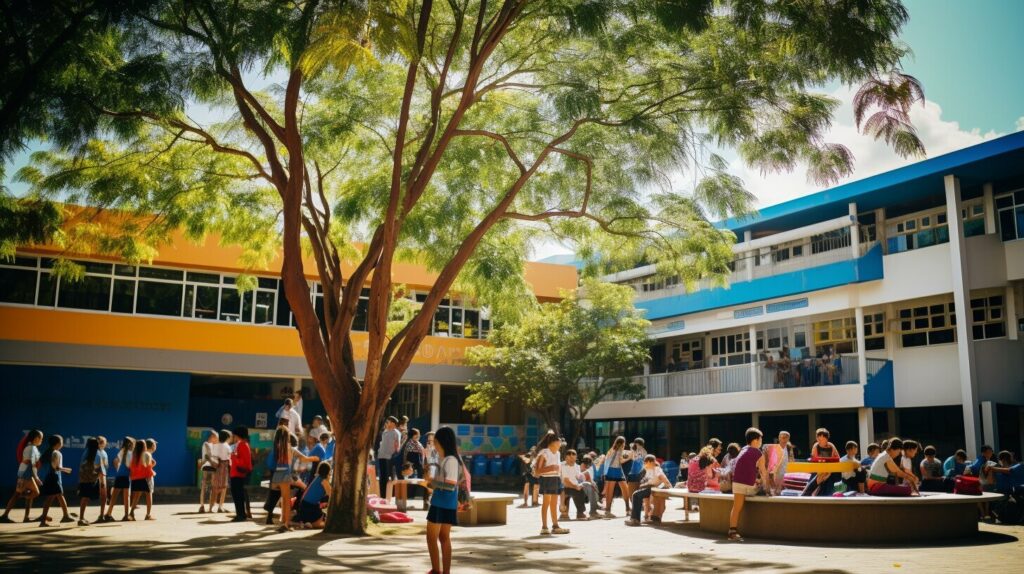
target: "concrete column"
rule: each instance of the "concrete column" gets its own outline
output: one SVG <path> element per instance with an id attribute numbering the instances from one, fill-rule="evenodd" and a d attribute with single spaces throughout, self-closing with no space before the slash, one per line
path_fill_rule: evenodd
<path id="1" fill-rule="evenodd" d="M 753 274 L 755 259 L 754 260 L 755 252 L 753 251 L 744 251 L 744 256 L 746 259 L 746 270 L 745 268 L 746 280 L 751 281 L 753 278 Z M 744 242 L 748 244 L 752 241 L 752 233 L 749 229 L 744 232 Z"/>
<path id="2" fill-rule="evenodd" d="M 866 351 L 865 347 L 864 312 L 863 307 L 857 306 L 855 309 L 856 337 L 858 353 L 857 361 L 858 369 L 858 381 L 861 386 L 866 385 L 867 381 Z"/>
<path id="3" fill-rule="evenodd" d="M 431 431 L 436 431 L 441 425 L 440 417 L 441 393 L 441 384 L 436 382 L 431 384 Z"/>
<path id="4" fill-rule="evenodd" d="M 750 345 L 753 359 L 750 364 L 750 375 L 751 391 L 758 391 L 758 384 L 757 377 L 758 373 L 759 359 L 757 346 L 756 325 L 749 325 L 749 331 Z"/>
<path id="5" fill-rule="evenodd" d="M 977 413 L 978 385 L 974 355 L 974 345 L 971 338 L 969 306 L 970 286 L 963 230 L 961 195 L 959 179 L 953 175 L 945 175 L 944 181 L 949 232 L 953 293 L 957 323 L 957 346 L 962 405 L 964 421 L 966 450 L 970 458 L 976 458 L 982 429 Z"/>
<path id="6" fill-rule="evenodd" d="M 876 236 L 881 246 L 883 255 L 887 254 L 886 224 L 885 215 L 885 208 L 880 208 L 875 210 L 876 232 Z"/>
<path id="7" fill-rule="evenodd" d="M 859 444 L 860 448 L 861 456 L 866 456 L 867 445 L 874 441 L 873 408 L 869 407 L 860 407 L 858 411 Z"/>
<path id="8" fill-rule="evenodd" d="M 899 325 L 899 319 L 896 315 L 896 310 L 894 305 L 890 303 L 885 306 L 885 338 L 886 354 L 887 360 L 894 361 L 894 355 L 897 344 L 897 328 L 892 326 Z"/>
<path id="9" fill-rule="evenodd" d="M 983 425 L 983 443 L 992 446 L 996 453 L 1000 451 L 998 431 L 998 421 L 996 404 L 991 401 L 982 401 L 981 406 L 981 414 Z"/>
<path id="10" fill-rule="evenodd" d="M 860 255 L 860 246 L 859 227 L 857 221 L 857 206 L 855 202 L 850 202 L 848 205 L 848 209 L 851 221 L 850 231 L 851 239 L 851 248 L 853 257 L 857 259 Z"/>
<path id="11" fill-rule="evenodd" d="M 699 423 L 700 445 L 701 449 L 705 445 L 710 438 L 708 417 L 705 415 L 699 416 Z"/>
<path id="12" fill-rule="evenodd" d="M 1005 314 L 1007 322 L 1007 331 L 1009 340 L 1016 341 L 1019 337 L 1015 292 L 1012 284 L 1008 284 L 1005 289 L 1004 299 L 1006 303 Z"/>
<path id="13" fill-rule="evenodd" d="M 816 431 L 818 427 L 818 414 L 815 412 L 808 412 L 808 437 L 812 444 L 816 437 Z M 804 446 L 804 448 L 810 449 L 810 444 Z M 809 449 L 807 456 L 811 456 L 810 455 Z"/>
<path id="14" fill-rule="evenodd" d="M 992 234 L 996 233 L 996 211 L 993 193 L 993 183 L 985 183 L 983 186 L 983 202 L 984 208 L 985 234 Z"/>
<path id="15" fill-rule="evenodd" d="M 886 414 L 887 414 L 887 422 L 889 430 L 889 436 L 899 436 L 899 428 L 898 430 L 896 411 L 895 409 L 889 409 Z"/>
<path id="16" fill-rule="evenodd" d="M 648 361 L 644 363 L 644 367 L 643 374 L 645 376 L 647 376 L 651 374 L 651 365 L 649 361 Z"/>
<path id="17" fill-rule="evenodd" d="M 760 428 L 759 421 L 759 413 L 757 412 L 752 412 L 751 415 L 751 427 L 758 428 Z"/>

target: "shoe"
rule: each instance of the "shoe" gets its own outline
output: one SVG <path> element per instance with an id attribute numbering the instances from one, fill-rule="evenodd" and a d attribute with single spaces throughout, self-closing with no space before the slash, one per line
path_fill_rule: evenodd
<path id="1" fill-rule="evenodd" d="M 280 532 L 289 532 L 293 529 L 290 526 L 286 525 L 282 525 L 278 527 L 277 531 Z"/>
<path id="2" fill-rule="evenodd" d="M 638 526 L 640 525 L 640 521 L 633 519 L 628 519 L 624 521 L 627 526 Z"/>
<path id="3" fill-rule="evenodd" d="M 551 534 L 551 533 L 548 528 L 544 527 L 546 528 L 542 528 L 540 532 L 540 535 L 545 536 L 547 536 Z"/>
<path id="4" fill-rule="evenodd" d="M 651 523 L 654 524 L 660 524 L 662 523 L 662 519 L 659 517 L 652 517 L 651 519 Z"/>
<path id="5" fill-rule="evenodd" d="M 273 520 L 273 515 L 268 515 L 268 516 L 265 523 L 267 525 L 273 525 L 274 521 Z"/>
<path id="6" fill-rule="evenodd" d="M 220 507 L 217 512 L 220 513 L 226 513 L 227 511 L 224 507 Z"/>
<path id="7" fill-rule="evenodd" d="M 233 522 L 247 522 L 248 520 L 246 517 L 242 516 L 236 516 L 230 521 Z"/>
<path id="8" fill-rule="evenodd" d="M 151 515 L 147 515 L 144 520 L 149 521 L 155 521 L 156 519 L 155 517 Z"/>
<path id="9" fill-rule="evenodd" d="M 63 523 L 71 523 L 75 521 L 71 516 L 66 516 L 62 518 L 60 522 Z"/>
<path id="10" fill-rule="evenodd" d="M 198 513 L 202 514 L 206 513 L 205 507 L 204 506 L 200 506 L 198 512 Z"/>
<path id="11" fill-rule="evenodd" d="M 579 521 L 587 521 L 589 520 L 587 516 L 584 514 L 579 514 L 576 516 L 576 520 Z"/>
<path id="12" fill-rule="evenodd" d="M 554 534 L 569 534 L 570 530 L 565 528 L 557 527 L 553 527 L 551 531 L 553 535 Z"/>
<path id="13" fill-rule="evenodd" d="M 616 516 L 609 511 L 606 511 L 604 514 L 604 518 L 606 519 L 610 519 L 615 517 Z"/>
<path id="14" fill-rule="evenodd" d="M 78 526 L 89 526 L 90 524 L 87 520 L 83 519 L 79 519 L 81 520 L 78 520 Z"/>
<path id="15" fill-rule="evenodd" d="M 742 542 L 743 540 L 742 536 L 738 532 L 736 529 L 730 528 L 728 532 L 728 540 L 733 541 Z"/>
<path id="16" fill-rule="evenodd" d="M 563 520 L 567 521 L 570 520 L 570 519 L 569 515 L 565 513 L 561 513 L 558 518 L 561 522 Z"/>
<path id="17" fill-rule="evenodd" d="M 600 513 L 599 513 L 596 511 L 590 513 L 590 519 L 600 519 L 601 517 Z"/>
<path id="18" fill-rule="evenodd" d="M 0 517 L 0 523 L 13 523 L 15 522 L 8 517 L 9 516 L 4 515 Z"/>

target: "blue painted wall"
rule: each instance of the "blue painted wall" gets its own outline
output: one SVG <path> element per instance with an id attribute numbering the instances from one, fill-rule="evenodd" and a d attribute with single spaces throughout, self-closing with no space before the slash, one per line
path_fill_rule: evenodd
<path id="1" fill-rule="evenodd" d="M 802 270 L 732 284 L 729 288 L 717 288 L 686 294 L 638 302 L 637 307 L 646 310 L 646 318 L 652 320 L 681 315 L 813 291 L 854 283 L 875 280 L 884 278 L 881 245 L 877 245 L 861 258 L 832 263 Z"/>
<path id="2" fill-rule="evenodd" d="M 73 469 L 73 474 L 64 477 L 65 490 L 70 493 L 77 482 L 78 468 L 86 438 L 102 434 L 109 440 L 108 455 L 112 459 L 116 452 L 115 444 L 125 435 L 155 439 L 159 445 L 155 455 L 158 486 L 175 486 L 191 484 L 195 466 L 185 447 L 190 375 L 177 373 L 5 365 L 0 365 L 0 390 L 6 398 L 5 414 L 0 418 L 0 435 L 3 447 L 0 456 L 0 485 L 12 488 L 16 480 L 16 447 L 24 432 L 37 427 L 47 435 L 55 432 L 65 438 L 64 465 Z"/>
<path id="3" fill-rule="evenodd" d="M 882 368 L 873 376 L 869 377 L 867 383 L 864 388 L 864 406 L 875 408 L 895 408 L 894 380 L 893 361 L 886 361 Z"/>

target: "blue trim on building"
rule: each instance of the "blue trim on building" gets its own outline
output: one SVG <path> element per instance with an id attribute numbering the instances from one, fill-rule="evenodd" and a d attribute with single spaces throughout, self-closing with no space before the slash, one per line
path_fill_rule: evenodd
<path id="1" fill-rule="evenodd" d="M 873 376 L 869 377 L 867 383 L 864 388 L 864 406 L 875 408 L 895 408 L 894 380 L 893 365 L 893 361 L 886 361 L 882 368 Z"/>
<path id="2" fill-rule="evenodd" d="M 735 310 L 734 310 L 733 314 L 735 319 L 739 319 L 752 317 L 759 316 L 764 314 L 764 310 L 763 306 L 756 306 L 758 307 L 753 307 Z"/>
<path id="3" fill-rule="evenodd" d="M 962 186 L 973 186 L 1018 174 L 1024 159 L 1024 130 L 890 171 L 761 209 L 756 216 L 741 218 L 731 218 L 716 225 L 721 228 L 729 229 L 741 236 L 744 231 L 792 229 L 847 214 L 849 202 L 857 202 L 859 211 L 866 211 L 897 203 L 907 203 L 932 195 L 944 194 L 942 178 L 949 173 L 960 177 Z"/>
<path id="4" fill-rule="evenodd" d="M 793 310 L 808 307 L 810 301 L 806 298 L 799 298 L 801 299 L 796 299 L 770 303 L 765 306 L 768 313 L 773 313 Z"/>
<path id="5" fill-rule="evenodd" d="M 732 284 L 729 288 L 717 288 L 663 298 L 637 302 L 636 307 L 646 310 L 646 319 L 654 320 L 792 295 L 820 290 L 848 284 L 883 279 L 882 248 L 877 245 L 862 257 L 772 276 Z"/>

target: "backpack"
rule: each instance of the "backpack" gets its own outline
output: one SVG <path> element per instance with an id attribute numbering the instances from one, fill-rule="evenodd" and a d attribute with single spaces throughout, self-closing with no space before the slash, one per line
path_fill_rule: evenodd
<path id="1" fill-rule="evenodd" d="M 956 476 L 953 494 L 968 495 L 973 495 L 980 496 L 982 493 L 981 483 L 977 477 L 969 476 Z"/>
<path id="2" fill-rule="evenodd" d="M 16 460 L 19 465 L 23 462 L 22 458 L 24 450 L 27 445 L 28 441 L 28 434 L 26 433 L 21 439 L 18 444 L 16 454 Z"/>
<path id="3" fill-rule="evenodd" d="M 82 461 L 79 470 L 79 484 L 92 484 L 97 482 L 99 478 L 95 461 L 95 457 L 88 457 Z"/>
<path id="4" fill-rule="evenodd" d="M 460 511 L 469 510 L 472 506 L 471 483 L 471 477 L 469 471 L 461 461 L 459 463 L 459 475 L 457 487 L 457 509 Z"/>

